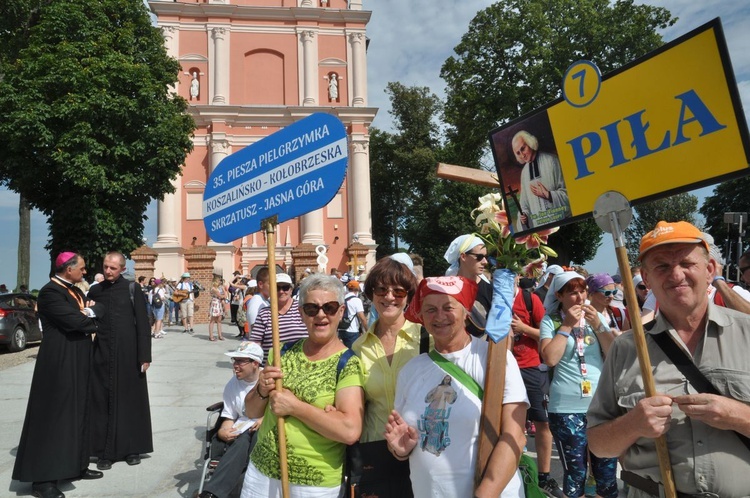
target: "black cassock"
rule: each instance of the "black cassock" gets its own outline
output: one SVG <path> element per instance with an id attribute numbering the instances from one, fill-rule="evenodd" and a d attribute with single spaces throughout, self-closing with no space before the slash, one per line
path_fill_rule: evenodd
<path id="1" fill-rule="evenodd" d="M 43 330 L 43 340 L 39 348 L 33 375 L 25 419 L 12 478 L 24 482 L 53 481 L 78 477 L 88 466 L 91 449 L 89 437 L 89 385 L 92 347 L 91 334 L 97 331 L 97 322 L 81 313 L 81 305 L 85 299 L 82 291 L 73 286 L 69 286 L 59 279 L 54 278 L 41 289 L 38 298 L 38 310 Z M 94 310 L 99 317 L 105 312 L 101 306 L 95 306 Z"/>
<path id="2" fill-rule="evenodd" d="M 129 281 L 121 276 L 114 282 L 104 281 L 90 289 L 89 298 L 106 308 L 105 318 L 99 321 L 99 330 L 94 343 L 91 386 L 91 435 L 93 455 L 101 459 L 116 461 L 124 460 L 127 455 L 149 453 L 153 451 L 151 419 L 146 374 L 141 372 L 141 363 L 151 363 L 151 336 L 144 296 L 139 285 L 134 284 L 132 297 Z"/>

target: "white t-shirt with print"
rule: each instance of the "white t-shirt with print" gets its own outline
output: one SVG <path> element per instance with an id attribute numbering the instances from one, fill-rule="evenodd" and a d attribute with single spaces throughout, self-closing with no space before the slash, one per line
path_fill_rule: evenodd
<path id="1" fill-rule="evenodd" d="M 460 383 L 448 375 L 426 354 L 422 354 L 407 363 L 399 374 L 396 392 L 395 408 L 409 425 L 417 429 L 419 440 L 409 458 L 413 492 L 416 498 L 428 497 L 449 498 L 473 496 L 476 458 L 481 410 L 481 402 Z M 483 387 L 488 347 L 487 341 L 472 337 L 471 344 L 459 351 L 442 356 L 461 368 Z M 508 350 L 504 395 L 504 404 L 522 402 L 528 404 L 525 387 L 515 358 Z M 500 496 L 504 498 L 524 496 L 521 478 L 518 470 Z"/>

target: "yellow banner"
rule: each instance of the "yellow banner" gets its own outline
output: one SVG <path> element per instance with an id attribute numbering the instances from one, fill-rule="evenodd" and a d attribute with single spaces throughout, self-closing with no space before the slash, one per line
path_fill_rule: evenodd
<path id="1" fill-rule="evenodd" d="M 514 231 L 523 233 L 560 225 L 591 214 L 596 200 L 602 194 L 611 190 L 620 192 L 632 203 L 648 198 L 653 199 L 749 173 L 747 130 L 718 18 L 629 67 L 602 80 L 595 65 L 587 60 L 572 64 L 563 81 L 563 98 L 546 109 L 515 121 L 491 133 L 491 143 Z"/>

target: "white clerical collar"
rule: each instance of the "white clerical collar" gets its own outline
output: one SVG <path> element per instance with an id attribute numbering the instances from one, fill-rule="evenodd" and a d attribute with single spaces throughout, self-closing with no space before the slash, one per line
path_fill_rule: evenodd
<path id="1" fill-rule="evenodd" d="M 67 280 L 62 277 L 58 276 L 60 275 L 55 275 L 55 279 L 56 278 L 61 281 L 67 283 L 69 285 L 74 285 L 73 283 Z"/>

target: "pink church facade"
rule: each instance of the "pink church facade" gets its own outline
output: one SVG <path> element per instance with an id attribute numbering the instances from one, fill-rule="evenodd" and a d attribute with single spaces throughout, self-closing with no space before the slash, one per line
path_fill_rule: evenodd
<path id="1" fill-rule="evenodd" d="M 182 175 L 175 180 L 175 191 L 158 204 L 158 237 L 152 248 L 158 253 L 154 274 L 174 278 L 187 269 L 185 252 L 199 245 L 215 250 L 214 273 L 228 278 L 235 269 L 247 274 L 267 260 L 265 234 L 259 231 L 225 245 L 210 240 L 202 222 L 202 195 L 211 172 L 225 157 L 313 113 L 322 112 L 337 116 L 347 128 L 349 152 L 346 180 L 332 201 L 325 207 L 278 225 L 274 257 L 279 265 L 298 275 L 311 266 L 313 271 L 348 270 L 353 265 L 370 267 L 374 262 L 375 247 L 371 227 L 368 129 L 378 109 L 367 107 L 366 26 L 372 13 L 362 10 L 361 0 L 222 0 L 168 1 L 150 0 L 150 6 L 164 35 L 167 52 L 183 66 L 174 92 L 189 101 L 189 111 L 197 123 L 192 152 L 186 159 Z"/>

